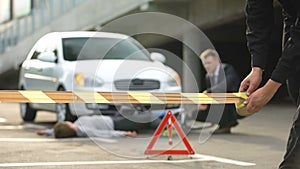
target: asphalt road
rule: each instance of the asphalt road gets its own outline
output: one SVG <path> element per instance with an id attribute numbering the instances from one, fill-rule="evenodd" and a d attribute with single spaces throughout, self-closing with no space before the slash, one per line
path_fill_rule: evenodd
<path id="1" fill-rule="evenodd" d="M 253 169 L 275 169 L 280 162 L 284 153 L 287 138 L 293 115 L 297 108 L 290 104 L 271 104 L 267 106 L 259 113 L 241 120 L 239 125 L 233 129 L 233 134 L 217 135 L 209 136 L 210 129 L 200 130 L 193 130 L 188 135 L 189 142 L 196 153 L 194 156 L 174 155 L 172 160 L 167 160 L 167 156 L 163 155 L 155 156 L 145 156 L 144 152 L 154 132 L 151 130 L 140 133 L 137 138 L 98 138 L 100 139 L 89 138 L 55 139 L 51 137 L 41 136 L 35 134 L 36 129 L 52 127 L 56 119 L 54 114 L 45 112 L 39 112 L 35 123 L 23 123 L 20 117 L 18 104 L 14 104 L 0 103 L 0 168 L 60 168 L 64 169 L 71 168 L 128 168 L 132 169 L 136 168 L 140 169 L 147 168 L 170 168 L 174 169 L 185 168 L 210 169 L 238 169 L 242 168 Z M 164 137 L 160 137 L 153 149 L 186 149 L 177 135 L 173 137 L 173 146 L 168 146 L 168 138 Z"/>

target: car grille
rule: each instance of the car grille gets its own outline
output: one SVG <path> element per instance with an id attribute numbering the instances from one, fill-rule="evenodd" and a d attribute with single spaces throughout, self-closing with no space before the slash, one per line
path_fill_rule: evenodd
<path id="1" fill-rule="evenodd" d="M 114 82 L 116 89 L 121 90 L 148 90 L 159 89 L 160 87 L 160 82 L 156 80 L 142 79 L 127 79 L 125 80 L 119 80 Z"/>

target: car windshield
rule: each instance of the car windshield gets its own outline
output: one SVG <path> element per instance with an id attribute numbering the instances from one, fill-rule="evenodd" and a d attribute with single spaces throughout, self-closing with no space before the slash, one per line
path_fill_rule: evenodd
<path id="1" fill-rule="evenodd" d="M 63 51 L 64 59 L 69 61 L 84 60 L 112 59 L 117 60 L 123 60 L 127 59 L 132 60 L 143 60 L 150 61 L 149 54 L 144 47 L 137 42 L 131 38 L 123 39 L 110 38 L 106 38 L 100 37 L 102 38 L 95 37 L 89 38 L 81 37 L 79 38 L 64 38 L 62 42 L 63 44 Z"/>

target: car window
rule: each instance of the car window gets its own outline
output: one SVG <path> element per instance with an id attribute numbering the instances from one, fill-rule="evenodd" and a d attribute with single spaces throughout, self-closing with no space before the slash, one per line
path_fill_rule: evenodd
<path id="1" fill-rule="evenodd" d="M 30 59 L 33 60 L 33 59 L 37 59 L 37 58 L 40 53 L 47 52 L 54 52 L 55 56 L 57 56 L 57 44 L 55 39 L 50 36 L 46 36 L 42 38 L 38 41 L 36 47 L 35 45 L 35 49 Z"/>
<path id="2" fill-rule="evenodd" d="M 125 39 L 105 38 L 63 38 L 63 51 L 64 59 L 69 61 L 82 60 L 108 59 L 122 60 L 126 59 L 133 60 L 143 60 L 150 61 L 149 54 L 139 43 L 134 40 L 130 38 Z"/>
<path id="3" fill-rule="evenodd" d="M 30 59 L 33 60 L 33 59 L 37 59 L 38 55 L 42 52 L 38 52 L 36 49 Z"/>
<path id="4" fill-rule="evenodd" d="M 30 59 L 33 60 L 33 59 L 37 59 L 38 55 L 41 53 L 46 51 L 47 45 L 45 42 L 45 38 L 42 38 L 42 39 L 38 41 L 36 47 L 35 45 L 35 49 Z"/>

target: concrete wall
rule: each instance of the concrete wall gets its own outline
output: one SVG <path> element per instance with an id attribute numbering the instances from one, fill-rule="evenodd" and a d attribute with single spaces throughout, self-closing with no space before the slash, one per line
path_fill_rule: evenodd
<path id="1" fill-rule="evenodd" d="M 128 0 L 124 1 L 114 0 L 86 0 L 79 5 L 72 9 L 68 11 L 63 15 L 58 17 L 51 22 L 36 30 L 29 36 L 25 38 L 20 40 L 17 44 L 6 49 L 6 52 L 0 55 L 0 73 L 5 72 L 12 68 L 17 68 L 20 63 L 24 60 L 27 54 L 33 45 L 40 37 L 49 32 L 56 31 L 62 31 L 85 30 L 90 29 L 96 26 L 106 22 L 123 14 L 138 7 L 149 0 Z"/>
<path id="2" fill-rule="evenodd" d="M 244 16 L 245 1 L 241 0 L 195 0 L 197 1 L 192 1 L 190 5 L 189 20 L 193 23 L 201 28 L 201 29 L 205 29 L 215 27 L 239 19 Z"/>
<path id="3" fill-rule="evenodd" d="M 146 0 L 63 0 L 69 3 L 82 2 L 70 9 L 59 6 L 54 6 L 59 15 L 51 13 L 43 13 L 44 9 L 51 8 L 52 5 L 43 6 L 43 2 L 48 3 L 52 1 L 37 0 L 38 6 L 43 8 L 35 10 L 36 16 L 36 24 L 43 26 L 38 26 L 34 29 L 30 28 L 28 31 L 32 31 L 30 36 L 24 37 L 14 45 L 6 49 L 5 53 L 0 54 L 0 74 L 11 70 L 12 69 L 17 70 L 19 65 L 25 58 L 30 49 L 39 37 L 47 33 L 53 31 L 88 30 L 96 30 L 101 27 L 119 17 L 138 12 L 161 12 L 177 16 L 186 20 L 203 30 L 207 30 L 244 17 L 244 10 L 245 2 L 240 0 L 152 0 L 154 1 Z M 155 24 L 150 20 L 143 20 L 144 24 L 135 25 L 135 26 L 122 25 L 123 32 L 144 28 L 155 29 L 159 27 L 162 32 L 167 32 L 184 40 L 184 29 L 176 29 L 176 27 L 170 28 L 173 25 L 169 25 L 168 20 Z M 179 57 L 183 58 L 191 69 L 198 81 L 202 71 L 199 67 L 200 63 L 198 59 L 192 58 L 189 53 L 185 50 L 184 46 L 179 46 L 183 52 Z M 151 37 L 142 40 L 145 45 L 150 47 L 153 46 L 157 47 L 162 46 L 167 43 L 169 39 L 161 38 L 157 35 L 155 38 Z M 0 25 L 0 37 L 2 28 L 18 22 L 14 21 L 5 25 Z M 61 0 L 54 0 L 55 3 L 61 3 Z M 106 31 L 114 31 L 112 28 L 111 30 L 103 29 Z"/>

